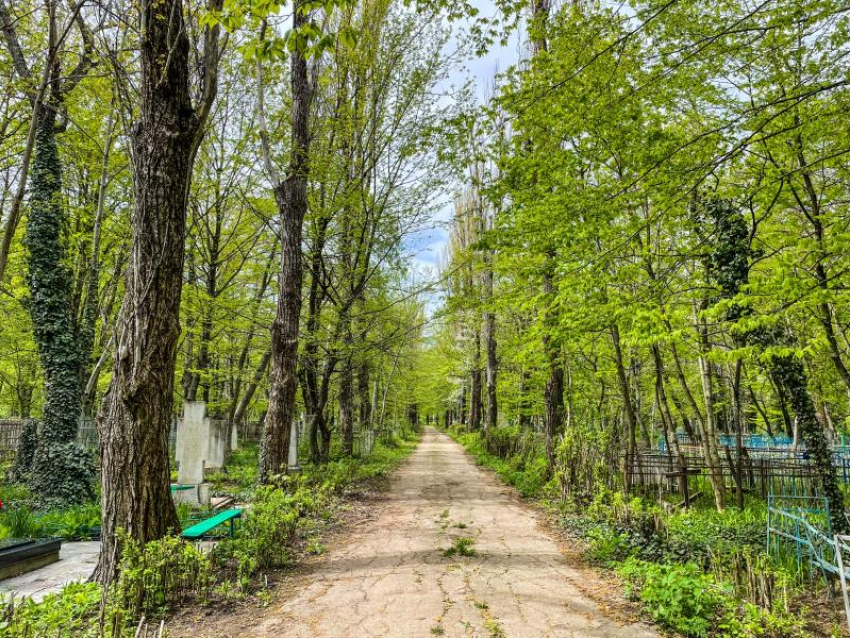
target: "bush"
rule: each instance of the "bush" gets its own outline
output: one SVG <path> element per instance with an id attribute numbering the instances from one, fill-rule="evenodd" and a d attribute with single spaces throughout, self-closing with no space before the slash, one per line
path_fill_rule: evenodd
<path id="1" fill-rule="evenodd" d="M 193 546 L 178 537 L 168 536 L 141 546 L 134 540 L 123 534 L 119 577 L 114 589 L 110 591 L 110 606 L 113 610 L 113 624 L 117 626 L 137 619 L 144 615 L 150 618 L 162 615 L 172 606 L 192 596 L 204 597 L 213 583 L 213 569 L 209 558 Z"/>
<path id="2" fill-rule="evenodd" d="M 646 611 L 661 625 L 688 637 L 716 636 L 726 638 L 786 638 L 807 636 L 804 620 L 783 608 L 771 610 L 737 599 L 729 585 L 719 583 L 709 574 L 704 573 L 696 563 L 672 564 L 659 564 L 631 558 L 624 562 L 617 571 L 629 581 L 630 594 L 642 602 Z"/>
<path id="3" fill-rule="evenodd" d="M 24 505 L 6 507 L 0 515 L 0 523 L 7 531 L 9 537 L 16 538 L 32 538 L 41 536 L 42 527 L 39 520 L 28 507 Z"/>
<path id="4" fill-rule="evenodd" d="M 672 553 L 699 562 L 707 567 L 715 560 L 736 551 L 747 551 L 756 552 L 763 551 L 766 525 L 766 506 L 762 503 L 749 503 L 744 512 L 731 507 L 719 513 L 714 509 L 694 509 L 669 516 L 666 521 L 667 540 Z"/>
<path id="5" fill-rule="evenodd" d="M 93 502 L 55 511 L 50 511 L 40 517 L 39 522 L 42 534 L 53 537 L 60 537 L 67 540 L 81 540 L 99 538 L 101 520 L 99 503 Z"/>
<path id="6" fill-rule="evenodd" d="M 256 489 L 250 511 L 245 515 L 234 538 L 223 541 L 215 549 L 215 555 L 220 561 L 235 560 L 239 584 L 244 591 L 249 586 L 251 577 L 260 570 L 285 566 L 289 561 L 289 545 L 296 533 L 299 519 L 308 513 L 316 510 L 323 498 L 303 488 L 290 495 L 277 487 L 266 486 Z"/>
<path id="7" fill-rule="evenodd" d="M 39 636 L 73 636 L 81 638 L 93 638 L 98 635 L 97 616 L 101 600 L 101 587 L 94 583 L 70 583 L 59 592 L 47 595 L 39 604 L 28 598 L 17 600 L 8 600 L 0 602 L 0 635 L 12 638 L 27 638 Z"/>
<path id="8" fill-rule="evenodd" d="M 701 571 L 697 565 L 690 563 L 681 565 L 659 564 L 629 558 L 617 571 L 630 582 L 630 592 L 642 601 L 646 610 L 655 621 L 686 636 L 700 638 L 708 635 L 712 627 L 715 617 L 723 602 L 723 597 L 714 586 L 713 580 Z"/>

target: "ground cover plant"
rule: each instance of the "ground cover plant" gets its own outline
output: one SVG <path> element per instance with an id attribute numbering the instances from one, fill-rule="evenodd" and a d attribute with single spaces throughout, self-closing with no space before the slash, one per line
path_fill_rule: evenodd
<path id="1" fill-rule="evenodd" d="M 479 464 L 494 470 L 501 478 L 547 508 L 558 522 L 587 543 L 586 558 L 617 572 L 627 582 L 626 593 L 640 602 L 653 621 L 684 636 L 773 636 L 809 636 L 814 627 L 817 631 L 829 626 L 805 610 L 814 592 L 826 597 L 825 585 L 814 585 L 809 572 L 800 573 L 792 556 L 767 557 L 765 553 L 766 503 L 757 499 L 748 500 L 745 510 L 728 509 L 723 512 L 704 506 L 668 514 L 655 502 L 635 497 L 626 500 L 621 491 L 601 490 L 586 508 L 561 499 L 557 476 L 545 482 L 538 476 L 537 465 L 525 459 L 502 459 L 488 452 L 482 433 L 468 433 L 458 426 L 447 430 L 454 440 L 462 443 Z M 833 625 L 841 621 L 840 613 L 834 615 Z"/>
<path id="2" fill-rule="evenodd" d="M 295 543 L 316 533 L 318 520 L 326 522 L 335 515 L 342 497 L 395 470 L 415 447 L 419 436 L 410 432 L 404 436 L 394 436 L 376 444 L 372 454 L 363 458 L 340 458 L 321 465 L 305 467 L 301 473 L 289 476 L 278 486 L 253 485 L 247 500 L 248 510 L 239 524 L 234 538 L 222 538 L 210 552 L 205 552 L 173 535 L 141 546 L 127 537 L 121 559 L 121 577 L 110 587 L 105 608 L 101 610 L 102 588 L 97 583 L 67 585 L 61 592 L 48 596 L 43 603 L 13 599 L 0 601 L 0 635 L 21 638 L 44 635 L 99 636 L 99 620 L 102 614 L 105 635 L 117 638 L 134 635 L 140 619 L 158 620 L 182 604 L 220 605 L 254 596 L 261 603 L 268 573 L 290 565 L 297 550 Z M 188 518 L 202 513 L 183 506 L 180 513 Z M 310 548 L 315 553 L 318 541 L 312 537 Z M 465 556 L 472 551 L 464 545 Z"/>

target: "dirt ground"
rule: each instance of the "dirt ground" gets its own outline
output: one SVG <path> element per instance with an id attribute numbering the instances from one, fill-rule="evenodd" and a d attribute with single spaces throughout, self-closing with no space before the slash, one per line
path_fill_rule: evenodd
<path id="1" fill-rule="evenodd" d="M 413 638 L 435 636 L 478 638 L 655 637 L 655 631 L 643 624 L 617 621 L 586 593 L 605 588 L 604 581 L 596 580 L 591 570 L 570 565 L 539 514 L 490 473 L 478 468 L 461 447 L 442 434 L 430 429 L 406 465 L 398 472 L 383 503 L 370 519 L 345 531 L 346 540 L 280 586 L 268 608 L 239 609 L 181 622 L 169 629 L 169 637 L 188 636 L 195 638 L 241 636 L 293 638 Z M 473 556 L 445 555 L 459 538 L 468 538 Z"/>

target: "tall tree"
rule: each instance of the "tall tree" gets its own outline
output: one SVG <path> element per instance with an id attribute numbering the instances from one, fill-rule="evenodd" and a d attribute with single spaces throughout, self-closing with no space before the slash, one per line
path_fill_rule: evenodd
<path id="1" fill-rule="evenodd" d="M 139 36 L 140 64 L 138 115 L 131 137 L 132 168 L 135 199 L 132 215 L 132 243 L 125 283 L 125 296 L 120 315 L 112 380 L 98 416 L 101 445 L 102 497 L 102 543 L 96 578 L 106 586 L 116 577 L 121 551 L 119 529 L 140 543 L 153 540 L 180 528 L 171 494 L 168 441 L 173 412 L 175 359 L 180 331 L 179 318 L 184 264 L 187 203 L 194 159 L 215 99 L 221 45 L 218 24 L 204 29 L 203 61 L 198 104 L 193 106 L 190 68 L 190 44 L 183 0 L 145 0 L 139 8 Z M 222 0 L 209 0 L 208 10 L 221 10 Z"/>
<path id="2" fill-rule="evenodd" d="M 289 162 L 285 178 L 281 179 L 273 165 L 264 115 L 261 115 L 261 134 L 264 148 L 265 162 L 278 208 L 281 239 L 281 270 L 279 275 L 277 312 L 271 330 L 271 356 L 269 404 L 262 435 L 260 465 L 260 481 L 268 482 L 278 475 L 286 472 L 290 433 L 295 413 L 299 335 L 303 270 L 301 245 L 304 219 L 307 211 L 307 188 L 309 172 L 310 132 L 310 107 L 312 92 L 308 70 L 308 42 L 303 33 L 304 27 L 309 24 L 310 4 L 302 0 L 294 0 L 292 17 L 293 46 L 290 61 L 291 116 Z M 262 96 L 262 67 L 260 62 L 259 84 Z M 258 103 L 263 109 L 263 99 Z"/>
<path id="3" fill-rule="evenodd" d="M 71 3 L 64 30 L 60 22 L 60 3 L 56 0 L 46 2 L 48 38 L 41 86 L 30 86 L 30 101 L 33 111 L 34 153 L 25 243 L 29 251 L 29 303 L 34 335 L 46 379 L 46 396 L 37 448 L 31 468 L 31 486 L 41 498 L 73 502 L 91 498 L 92 462 L 75 441 L 81 412 L 85 365 L 82 338 L 72 307 L 73 280 L 68 267 L 64 236 L 67 230 L 68 219 L 63 201 L 63 178 L 57 136 L 67 128 L 65 100 L 94 64 L 92 37 L 80 13 L 81 3 Z M 34 81 L 34 74 L 27 62 L 13 22 L 4 2 L 0 2 L 0 26 L 17 73 L 23 80 Z M 77 26 L 82 39 L 82 51 L 76 66 L 63 78 L 63 45 L 72 24 Z M 26 181 L 24 169 L 20 179 Z M 13 209 L 10 221 L 17 215 Z"/>

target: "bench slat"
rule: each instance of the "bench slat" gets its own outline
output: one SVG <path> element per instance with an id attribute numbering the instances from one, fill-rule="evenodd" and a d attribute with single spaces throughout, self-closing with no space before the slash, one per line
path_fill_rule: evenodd
<path id="1" fill-rule="evenodd" d="M 192 539 L 199 538 L 217 526 L 227 522 L 231 522 L 237 518 L 241 517 L 242 510 L 235 509 L 224 511 L 210 518 L 200 522 L 190 527 L 182 532 L 182 537 Z"/>

